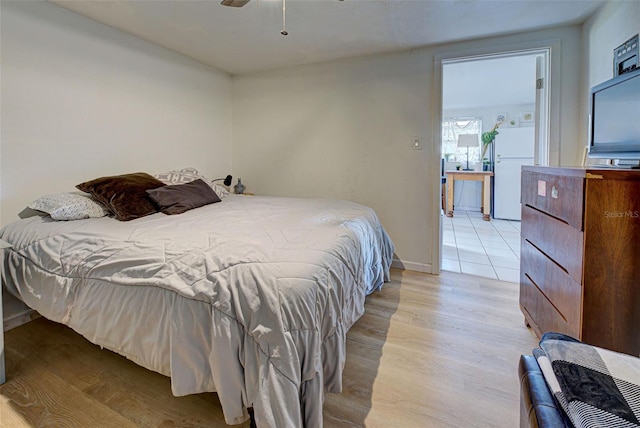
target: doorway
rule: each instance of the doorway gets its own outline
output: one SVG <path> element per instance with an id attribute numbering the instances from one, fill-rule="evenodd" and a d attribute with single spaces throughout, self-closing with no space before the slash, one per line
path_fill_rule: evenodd
<path id="1" fill-rule="evenodd" d="M 454 183 L 453 202 L 455 207 L 453 217 L 441 216 L 440 245 L 440 268 L 445 270 L 519 283 L 520 235 L 519 200 L 520 164 L 548 165 L 548 90 L 545 84 L 548 75 L 549 49 L 538 49 L 528 51 L 442 60 L 441 65 L 442 78 L 441 135 L 442 170 L 466 169 L 492 172 L 491 213 L 490 221 L 484 221 L 482 215 L 481 182 L 463 181 Z M 482 134 L 492 130 L 498 130 L 495 143 L 485 146 L 482 142 Z M 496 153 L 496 147 L 519 148 L 507 158 L 501 157 L 507 151 Z M 477 138 L 478 144 L 460 146 L 461 141 L 471 139 L 470 134 Z M 529 140 L 530 146 L 524 147 Z"/>

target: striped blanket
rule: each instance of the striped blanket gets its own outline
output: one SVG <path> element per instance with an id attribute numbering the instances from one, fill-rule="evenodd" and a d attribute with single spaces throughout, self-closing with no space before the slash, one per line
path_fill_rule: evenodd
<path id="1" fill-rule="evenodd" d="M 640 358 L 588 345 L 568 336 L 557 333 L 545 333 L 540 342 L 540 349 L 534 350 L 534 354 L 541 368 L 548 385 L 555 398 L 575 427 L 640 427 Z"/>

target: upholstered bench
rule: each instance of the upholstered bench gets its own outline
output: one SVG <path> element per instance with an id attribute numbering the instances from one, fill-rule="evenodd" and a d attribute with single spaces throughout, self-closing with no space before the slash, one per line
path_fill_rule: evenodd
<path id="1" fill-rule="evenodd" d="M 563 428 L 601 427 L 605 428 L 622 427 L 640 427 L 640 358 L 589 345 L 565 335 L 553 332 L 544 334 L 540 342 L 540 348 L 533 350 L 532 355 L 522 355 L 519 364 L 519 371 L 521 387 L 520 407 L 520 427 Z"/>

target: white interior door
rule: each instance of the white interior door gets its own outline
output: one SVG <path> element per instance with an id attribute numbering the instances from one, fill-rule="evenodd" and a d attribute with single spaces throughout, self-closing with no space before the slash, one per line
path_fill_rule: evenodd
<path id="1" fill-rule="evenodd" d="M 535 165 L 547 166 L 549 163 L 549 131 L 548 127 L 549 119 L 549 81 L 548 74 L 549 49 L 545 49 L 536 56 L 536 90 L 535 113 Z"/>

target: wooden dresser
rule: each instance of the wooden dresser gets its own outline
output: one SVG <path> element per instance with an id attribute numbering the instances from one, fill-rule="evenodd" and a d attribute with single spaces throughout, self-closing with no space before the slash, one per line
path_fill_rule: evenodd
<path id="1" fill-rule="evenodd" d="M 637 356 L 640 355 L 640 170 L 630 170 L 586 168 L 563 168 L 526 166 L 522 168 L 522 210 L 521 241 L 520 306 L 526 321 L 540 338 L 543 332 L 554 331 L 567 334 L 593 345 Z"/>

